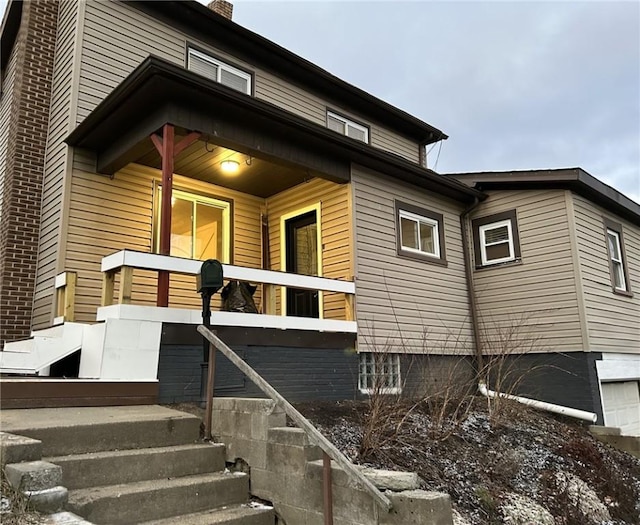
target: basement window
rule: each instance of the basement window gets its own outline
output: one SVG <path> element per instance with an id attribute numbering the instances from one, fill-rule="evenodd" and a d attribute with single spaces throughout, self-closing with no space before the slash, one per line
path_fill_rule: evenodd
<path id="1" fill-rule="evenodd" d="M 368 143 L 369 141 L 369 129 L 364 125 L 357 123 L 352 120 L 331 111 L 327 111 L 326 119 L 328 128 L 336 132 L 363 142 Z"/>
<path id="2" fill-rule="evenodd" d="M 359 390 L 364 393 L 371 394 L 379 393 L 384 394 L 398 394 L 401 392 L 400 361 L 398 354 L 380 353 L 363 353 L 359 353 Z"/>
<path id="3" fill-rule="evenodd" d="M 188 48 L 188 52 L 187 67 L 188 69 L 208 78 L 238 91 L 251 95 L 252 93 L 252 79 L 251 74 L 212 56 L 192 48 Z"/>

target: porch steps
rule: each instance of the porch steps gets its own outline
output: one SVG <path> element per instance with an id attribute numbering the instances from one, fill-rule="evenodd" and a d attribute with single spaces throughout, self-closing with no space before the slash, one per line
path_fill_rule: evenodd
<path id="1" fill-rule="evenodd" d="M 18 341 L 7 342 L 0 354 L 0 373 L 28 374 L 34 375 L 46 369 L 53 364 L 81 349 L 84 332 L 90 325 L 78 323 L 63 323 L 65 324 L 39 331 L 32 332 L 32 338 Z"/>
<path id="2" fill-rule="evenodd" d="M 204 443 L 199 440 L 200 418 L 160 406 L 127 406 L 122 407 L 4 410 L 0 414 L 0 423 L 5 431 L 41 440 L 43 453 L 47 461 L 62 467 L 62 485 L 70 489 L 66 509 L 93 523 L 125 524 L 153 522 L 163 523 L 248 525 L 273 525 L 275 518 L 272 508 L 255 508 L 248 505 L 249 479 L 248 474 L 227 472 L 224 468 L 225 446 L 218 444 Z"/>
<path id="3" fill-rule="evenodd" d="M 256 525 L 273 525 L 274 521 L 272 513 L 266 512 L 261 508 L 253 508 L 244 504 L 239 506 L 181 516 L 179 524 L 184 525 L 243 525 L 247 524 Z M 156 520 L 143 523 L 142 525 L 175 525 L 176 521 L 174 517 L 169 519 Z"/>

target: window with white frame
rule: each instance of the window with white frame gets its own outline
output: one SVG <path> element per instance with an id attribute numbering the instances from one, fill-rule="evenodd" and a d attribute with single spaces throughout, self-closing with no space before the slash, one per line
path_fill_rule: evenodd
<path id="1" fill-rule="evenodd" d="M 395 201 L 395 206 L 397 225 L 397 251 L 398 255 L 416 258 L 440 264 L 446 264 L 444 256 L 444 244 L 443 215 L 432 211 L 399 201 Z"/>
<path id="2" fill-rule="evenodd" d="M 398 354 L 373 353 L 363 353 L 359 353 L 359 390 L 365 393 L 379 393 L 392 394 L 401 392 L 400 361 Z"/>
<path id="3" fill-rule="evenodd" d="M 624 294 L 631 294 L 630 286 L 625 258 L 624 242 L 622 230 L 622 225 L 614 222 L 608 219 L 604 219 L 606 233 L 608 254 L 612 288 L 614 292 Z"/>
<path id="4" fill-rule="evenodd" d="M 217 259 L 224 263 L 230 263 L 230 228 L 231 206 L 230 202 L 202 196 L 178 190 L 173 190 L 171 202 L 171 232 L 170 255 L 178 257 L 200 260 Z M 155 241 L 156 251 L 158 251 L 160 234 L 159 228 L 161 213 L 161 188 L 158 186 L 157 197 L 156 232 Z"/>
<path id="5" fill-rule="evenodd" d="M 192 48 L 188 48 L 187 68 L 199 74 L 217 82 L 241 92 L 252 95 L 251 74 L 235 67 L 227 63 L 212 56 Z"/>
<path id="6" fill-rule="evenodd" d="M 520 250 L 515 209 L 507 212 L 473 220 L 474 243 L 477 267 L 487 266 L 520 260 Z"/>
<path id="7" fill-rule="evenodd" d="M 626 291 L 626 284 L 621 248 L 620 237 L 619 233 L 610 229 L 607 229 L 608 245 L 613 277 L 613 282 L 615 289 Z"/>
<path id="8" fill-rule="evenodd" d="M 357 123 L 347 118 L 330 111 L 327 111 L 327 127 L 332 130 L 360 141 L 367 143 L 369 142 L 369 130 L 367 127 Z"/>

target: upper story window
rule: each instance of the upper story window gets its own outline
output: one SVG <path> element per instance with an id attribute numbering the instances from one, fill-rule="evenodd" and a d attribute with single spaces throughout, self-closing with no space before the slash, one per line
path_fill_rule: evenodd
<path id="1" fill-rule="evenodd" d="M 230 263 L 231 236 L 230 231 L 231 203 L 178 190 L 173 190 L 171 206 L 171 234 L 170 255 L 178 257 L 200 260 L 217 259 L 224 263 Z M 161 212 L 160 206 L 162 189 L 158 186 L 157 197 L 157 213 L 155 219 L 156 229 L 156 252 L 159 245 L 159 228 Z"/>
<path id="2" fill-rule="evenodd" d="M 515 209 L 507 212 L 473 220 L 474 244 L 476 259 L 476 267 L 481 267 L 510 262 L 519 260 L 521 256 L 520 251 L 516 214 Z"/>
<path id="3" fill-rule="evenodd" d="M 407 256 L 441 264 L 446 264 L 444 253 L 444 230 L 442 214 L 437 213 L 402 202 L 395 202 L 397 225 L 397 254 Z"/>
<path id="4" fill-rule="evenodd" d="M 251 74 L 235 67 L 216 58 L 195 49 L 189 47 L 187 68 L 197 73 L 229 87 L 250 95 L 252 94 Z"/>
<path id="5" fill-rule="evenodd" d="M 614 292 L 626 295 L 631 293 L 625 255 L 622 225 L 606 219 L 604 221 L 606 230 L 607 246 L 612 287 Z"/>
<path id="6" fill-rule="evenodd" d="M 360 141 L 367 143 L 369 142 L 369 130 L 366 126 L 357 123 L 343 116 L 327 110 L 327 127 L 332 130 Z"/>

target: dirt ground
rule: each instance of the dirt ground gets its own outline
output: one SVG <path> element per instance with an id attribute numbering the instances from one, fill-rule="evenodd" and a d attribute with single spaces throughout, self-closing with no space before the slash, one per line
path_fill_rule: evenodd
<path id="1" fill-rule="evenodd" d="M 502 406 L 489 411 L 486 398 L 473 398 L 463 407 L 457 406 L 444 410 L 433 403 L 391 402 L 372 415 L 372 406 L 365 402 L 311 403 L 297 405 L 298 409 L 318 427 L 353 462 L 377 468 L 418 472 L 424 489 L 449 493 L 454 507 L 456 524 L 521 524 L 542 525 L 640 524 L 640 460 L 596 440 L 582 424 L 502 400 Z"/>

